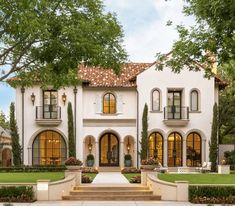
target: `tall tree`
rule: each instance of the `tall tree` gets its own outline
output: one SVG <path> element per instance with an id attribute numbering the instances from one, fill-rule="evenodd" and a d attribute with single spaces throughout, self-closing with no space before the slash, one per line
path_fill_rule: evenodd
<path id="1" fill-rule="evenodd" d="M 4 128 L 5 129 L 9 129 L 10 127 L 8 119 L 7 120 L 6 116 L 3 111 L 0 111 L 0 126 Z"/>
<path id="2" fill-rule="evenodd" d="M 173 44 L 173 48 L 171 54 L 171 58 L 164 58 L 167 57 L 159 53 L 157 57 L 161 60 L 167 60 L 163 63 L 157 68 L 162 69 L 164 64 L 172 68 L 173 71 L 178 72 L 182 69 L 184 65 L 188 66 L 190 70 L 197 70 L 198 68 L 193 62 L 197 62 L 207 66 L 208 68 L 212 67 L 215 60 L 217 62 L 220 70 L 224 70 L 225 65 L 234 71 L 235 66 L 235 18 L 235 4 L 233 0 L 184 0 L 186 3 L 183 10 L 183 13 L 188 16 L 193 15 L 197 23 L 189 28 L 183 25 L 179 25 L 176 27 L 180 38 Z M 205 70 L 210 74 L 211 69 Z M 173 22 L 169 22 L 170 25 Z M 213 55 L 216 58 L 212 58 Z"/>
<path id="3" fill-rule="evenodd" d="M 98 65 L 107 68 L 112 68 L 118 73 L 121 64 L 125 61 L 127 56 L 122 46 L 122 42 L 123 32 L 115 16 L 104 11 L 104 6 L 101 0 L 45 0 L 41 1 L 31 0 L 0 0 L 0 81 L 6 80 L 12 73 L 16 73 L 21 78 L 21 84 L 27 85 L 34 83 L 31 81 L 40 80 L 45 84 L 52 83 L 57 86 L 77 82 L 77 66 L 81 63 L 97 66 Z"/>
<path id="4" fill-rule="evenodd" d="M 142 126 L 141 139 L 140 143 L 141 145 L 141 149 L 140 154 L 141 160 L 143 160 L 147 159 L 148 145 L 148 108 L 147 104 L 145 104 L 142 117 Z"/>
<path id="5" fill-rule="evenodd" d="M 213 109 L 213 118 L 211 132 L 211 137 L 209 145 L 210 146 L 209 151 L 209 157 L 211 164 L 212 162 L 211 169 L 212 171 L 216 171 L 217 167 L 217 163 L 218 145 L 218 116 L 217 105 L 215 102 Z"/>
<path id="6" fill-rule="evenodd" d="M 13 162 L 15 166 L 20 166 L 22 162 L 22 149 L 19 142 L 19 137 L 17 125 L 15 117 L 15 106 L 13 102 L 12 102 L 10 106 L 10 126 L 11 134 L 12 144 Z"/>
<path id="7" fill-rule="evenodd" d="M 76 157 L 76 149 L 74 133 L 74 127 L 73 114 L 71 102 L 69 102 L 68 105 L 67 109 L 68 123 L 68 141 L 69 149 L 68 147 L 69 151 L 69 157 Z"/>

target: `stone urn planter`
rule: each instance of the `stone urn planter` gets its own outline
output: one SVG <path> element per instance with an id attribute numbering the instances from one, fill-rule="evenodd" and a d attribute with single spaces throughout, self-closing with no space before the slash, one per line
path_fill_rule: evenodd
<path id="1" fill-rule="evenodd" d="M 81 170 L 82 162 L 74 157 L 70 157 L 65 161 L 65 165 L 68 170 Z"/>
<path id="2" fill-rule="evenodd" d="M 159 167 L 159 161 L 156 159 L 149 159 L 145 160 L 142 160 L 141 163 L 141 169 L 146 170 L 153 170 L 158 167 Z"/>
<path id="3" fill-rule="evenodd" d="M 230 174 L 230 165 L 218 165 L 218 174 Z"/>

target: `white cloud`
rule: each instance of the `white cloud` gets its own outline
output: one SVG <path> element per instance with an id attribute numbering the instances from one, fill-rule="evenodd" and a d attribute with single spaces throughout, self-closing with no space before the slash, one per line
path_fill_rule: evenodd
<path id="1" fill-rule="evenodd" d="M 167 21 L 170 20 L 174 23 L 172 24 L 175 25 L 183 23 L 187 25 L 192 25 L 194 21 L 192 17 L 186 17 L 182 14 L 182 10 L 184 2 L 181 0 L 173 0 L 169 1 L 161 0 L 148 0 L 144 1 L 140 0 L 125 0 L 105 0 L 110 3 L 107 6 L 108 10 L 111 3 L 112 11 L 116 12 L 121 23 L 124 27 L 125 38 L 124 39 L 125 48 L 129 54 L 129 60 L 136 62 L 151 62 L 155 60 L 155 56 L 157 52 L 163 52 L 165 53 L 170 51 L 174 40 L 177 40 L 178 36 L 177 31 L 172 27 L 166 26 Z"/>

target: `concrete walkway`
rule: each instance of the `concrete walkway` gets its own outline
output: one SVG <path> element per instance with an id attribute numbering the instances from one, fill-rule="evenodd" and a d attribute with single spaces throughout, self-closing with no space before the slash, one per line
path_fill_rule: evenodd
<path id="1" fill-rule="evenodd" d="M 33 203 L 13 203 L 14 206 L 195 206 L 195 204 L 192 204 L 188 202 L 182 202 L 164 201 L 37 201 Z M 204 204 L 196 204 L 196 206 L 201 206 Z M 3 206 L 3 203 L 0 203 L 0 206 Z"/>
<path id="2" fill-rule="evenodd" d="M 126 178 L 119 172 L 99 172 L 93 181 L 92 184 L 130 184 Z"/>

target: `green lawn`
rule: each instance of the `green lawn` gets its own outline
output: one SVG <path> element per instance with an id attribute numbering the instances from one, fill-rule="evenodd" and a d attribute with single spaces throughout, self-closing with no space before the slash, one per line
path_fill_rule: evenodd
<path id="1" fill-rule="evenodd" d="M 131 178 L 135 176 L 139 176 L 142 174 L 138 173 L 129 173 L 125 174 L 123 174 L 127 179 L 129 182 Z"/>
<path id="2" fill-rule="evenodd" d="M 92 180 L 93 182 L 93 180 L 96 176 L 98 174 L 92 173 L 81 173 L 84 175 L 89 176 Z"/>
<path id="3" fill-rule="evenodd" d="M 158 174 L 158 178 L 165 181 L 172 182 L 181 180 L 185 180 L 189 181 L 190 184 L 235 184 L 235 174 L 226 175 L 220 174 Z"/>
<path id="4" fill-rule="evenodd" d="M 56 181 L 64 178 L 64 172 L 37 172 L 33 173 L 29 172 L 25 173 L 22 172 L 18 173 L 0 173 L 0 183 L 34 183 L 38 181 L 36 180 L 43 179 L 49 179 L 52 181 Z"/>

